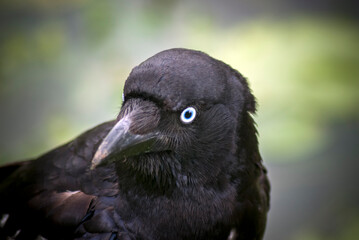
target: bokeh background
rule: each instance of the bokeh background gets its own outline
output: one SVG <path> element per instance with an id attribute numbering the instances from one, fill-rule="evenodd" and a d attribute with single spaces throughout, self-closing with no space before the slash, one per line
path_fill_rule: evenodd
<path id="1" fill-rule="evenodd" d="M 103 1 L 67 0 L 58 1 L 42 0 L 2 0 L 0 7 L 0 163 L 32 158 L 73 138 L 88 128 L 115 117 L 121 105 L 121 95 L 124 82 L 132 68 L 159 51 L 175 47 L 183 47 L 201 50 L 239 70 L 249 81 L 258 102 L 258 112 L 255 118 L 258 124 L 261 151 L 272 183 L 272 200 L 265 240 L 353 240 L 359 237 L 359 156 L 359 4 L 354 1 L 314 0 L 310 1 L 294 0 L 273 0 L 171 1 L 159 0 Z"/>

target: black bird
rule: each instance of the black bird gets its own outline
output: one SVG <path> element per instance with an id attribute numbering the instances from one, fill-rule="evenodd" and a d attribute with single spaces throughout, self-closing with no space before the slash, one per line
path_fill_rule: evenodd
<path id="1" fill-rule="evenodd" d="M 10 164 L 0 168 L 0 239 L 31 239 L 42 238 L 49 239 L 225 239 L 258 240 L 262 239 L 266 223 L 266 217 L 269 206 L 269 183 L 258 148 L 255 124 L 251 116 L 255 111 L 255 99 L 241 74 L 227 65 L 201 52 L 183 49 L 172 49 L 158 53 L 133 69 L 124 85 L 124 102 L 116 120 L 104 123 L 84 133 L 72 141 L 49 152 L 34 160 Z"/>

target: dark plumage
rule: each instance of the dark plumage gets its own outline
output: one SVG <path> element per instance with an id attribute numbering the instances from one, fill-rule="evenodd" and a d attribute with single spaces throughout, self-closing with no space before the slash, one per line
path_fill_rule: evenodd
<path id="1" fill-rule="evenodd" d="M 0 240 L 12 235 L 18 239 L 33 239 L 40 235 L 48 239 L 225 239 L 261 240 L 263 236 L 269 204 L 269 184 L 259 152 L 255 126 L 250 114 L 255 112 L 255 100 L 248 87 L 246 80 L 236 71 L 227 65 L 201 52 L 183 49 L 171 49 L 157 54 L 133 69 L 125 84 L 124 91 L 125 98 L 117 120 L 102 124 L 86 132 L 72 141 L 43 155 L 37 159 L 0 167 L 0 212 L 4 217 L 0 229 Z"/>

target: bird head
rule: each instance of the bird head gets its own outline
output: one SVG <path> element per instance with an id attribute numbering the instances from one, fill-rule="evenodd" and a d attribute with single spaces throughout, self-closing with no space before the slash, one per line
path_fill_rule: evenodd
<path id="1" fill-rule="evenodd" d="M 248 146 L 243 139 L 249 136 L 256 141 L 255 130 L 253 126 L 253 121 L 248 121 L 249 112 L 255 112 L 255 100 L 249 89 L 246 81 L 238 72 L 222 62 L 212 58 L 205 53 L 184 49 L 171 49 L 159 53 L 148 59 L 132 70 L 124 86 L 124 100 L 115 125 L 103 140 L 93 158 L 91 169 L 102 166 L 106 166 L 114 162 L 120 176 L 131 176 L 144 182 L 152 182 L 156 185 L 181 185 L 202 184 L 217 179 L 235 164 L 239 164 L 238 157 Z M 252 146 L 257 146 L 256 142 Z"/>

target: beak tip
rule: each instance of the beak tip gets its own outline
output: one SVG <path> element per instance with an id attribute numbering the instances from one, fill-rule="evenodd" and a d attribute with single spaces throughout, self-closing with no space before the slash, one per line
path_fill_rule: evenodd
<path id="1" fill-rule="evenodd" d="M 91 171 L 95 169 L 97 165 L 93 163 L 92 162 L 90 169 Z"/>
<path id="2" fill-rule="evenodd" d="M 101 164 L 104 160 L 109 155 L 107 151 L 104 151 L 98 150 L 95 154 L 91 162 L 91 165 L 90 170 L 94 170 L 97 166 L 101 165 Z"/>

